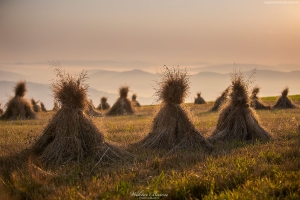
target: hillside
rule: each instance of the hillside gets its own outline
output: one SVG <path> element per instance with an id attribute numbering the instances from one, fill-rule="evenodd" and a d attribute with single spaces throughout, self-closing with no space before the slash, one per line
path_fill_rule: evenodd
<path id="1" fill-rule="evenodd" d="M 109 104 L 113 104 L 118 95 L 118 88 L 123 85 L 131 86 L 129 95 L 136 92 L 139 102 L 144 105 L 148 105 L 156 102 L 152 95 L 153 95 L 157 86 L 155 81 L 159 80 L 159 74 L 151 73 L 136 69 L 134 70 L 124 71 L 120 72 L 107 70 L 94 70 L 96 69 L 88 71 L 89 80 L 87 81 L 90 87 L 89 95 L 95 104 L 99 104 L 99 99 L 103 96 L 107 96 Z M 290 88 L 290 94 L 295 94 L 300 93 L 300 71 L 285 72 L 270 70 L 256 70 L 255 79 L 250 88 L 257 86 L 261 87 L 260 96 L 276 96 L 280 95 L 283 88 L 287 86 Z M 190 76 L 190 94 L 186 101 L 187 102 L 193 102 L 197 92 L 201 91 L 203 98 L 207 101 L 212 101 L 230 84 L 230 77 L 229 72 L 225 73 L 209 72 L 203 71 Z M 29 88 L 28 96 L 44 101 L 46 103 L 47 107 L 52 106 L 51 92 L 48 85 L 50 81 L 46 79 L 47 84 L 40 84 L 31 80 L 31 77 L 27 77 L 27 81 L 33 86 Z M 13 85 L 11 84 L 5 83 L 0 78 L 0 101 L 4 102 L 11 93 Z M 24 76 L 12 73 L 10 77 L 11 79 Z M 245 76 L 253 72 L 248 70 L 249 71 L 244 71 Z M 247 66 L 243 69 L 253 69 L 252 66 Z M 213 67 L 209 69 L 213 71 Z M 38 91 L 34 91 L 36 87 Z"/>

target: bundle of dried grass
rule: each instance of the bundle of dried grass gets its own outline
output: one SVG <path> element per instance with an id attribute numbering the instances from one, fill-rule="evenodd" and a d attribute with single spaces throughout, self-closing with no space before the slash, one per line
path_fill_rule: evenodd
<path id="1" fill-rule="evenodd" d="M 287 108 L 296 108 L 297 106 L 293 104 L 291 100 L 289 99 L 287 95 L 288 95 L 289 89 L 287 86 L 282 92 L 281 98 L 280 96 L 276 103 L 273 107 L 274 108 L 286 109 Z"/>
<path id="2" fill-rule="evenodd" d="M 176 149 L 196 149 L 198 148 L 211 151 L 212 147 L 207 141 L 196 129 L 189 118 L 187 110 L 183 109 L 181 105 L 188 94 L 189 82 L 186 70 L 182 70 L 178 68 L 171 69 L 166 67 L 161 76 L 161 81 L 157 83 L 158 87 L 155 94 L 160 102 L 162 100 L 161 108 L 154 119 L 150 133 L 142 140 L 137 144 L 144 148 L 164 148 L 172 151 Z"/>
<path id="3" fill-rule="evenodd" d="M 40 112 L 41 111 L 41 107 L 37 104 L 39 101 L 36 102 L 32 97 L 31 101 L 33 108 L 34 112 Z"/>
<path id="4" fill-rule="evenodd" d="M 98 107 L 96 108 L 99 110 L 107 110 L 111 107 L 110 106 L 107 102 L 107 97 L 102 97 L 100 101 L 100 103 Z"/>
<path id="5" fill-rule="evenodd" d="M 0 117 L 4 112 L 4 111 L 2 107 L 2 104 L 0 102 Z"/>
<path id="6" fill-rule="evenodd" d="M 52 89 L 55 100 L 61 104 L 61 107 L 53 117 L 44 130 L 42 134 L 32 148 L 32 155 L 41 162 L 43 166 L 59 166 L 59 165 L 71 162 L 80 162 L 88 158 L 105 161 L 113 161 L 119 159 L 126 159 L 130 155 L 118 147 L 105 142 L 103 135 L 99 131 L 88 116 L 83 112 L 87 104 L 87 97 L 86 93 L 89 86 L 85 82 L 87 78 L 86 71 L 83 71 L 77 78 L 67 74 L 65 74 L 61 69 L 57 68 L 55 69 L 58 79 L 52 83 Z"/>
<path id="7" fill-rule="evenodd" d="M 218 97 L 215 102 L 213 107 L 212 107 L 210 111 L 218 111 L 225 102 L 226 104 L 227 98 L 228 100 L 228 95 L 230 88 L 231 87 L 227 87 L 222 93 L 221 96 Z"/>
<path id="8" fill-rule="evenodd" d="M 201 92 L 198 92 L 197 94 L 197 98 L 195 98 L 194 103 L 195 104 L 206 104 L 206 102 L 201 96 Z"/>
<path id="9" fill-rule="evenodd" d="M 123 86 L 119 88 L 119 92 L 120 96 L 119 98 L 111 108 L 111 109 L 105 114 L 109 116 L 118 115 L 127 115 L 134 114 L 134 110 L 129 99 L 127 97 L 129 91 L 129 87 L 127 86 Z"/>
<path id="10" fill-rule="evenodd" d="M 54 106 L 52 110 L 54 111 L 58 111 L 60 108 L 60 107 L 57 101 L 54 101 Z"/>
<path id="11" fill-rule="evenodd" d="M 42 111 L 45 112 L 47 112 L 47 108 L 46 110 L 44 103 L 40 102 L 40 106 Z"/>
<path id="12" fill-rule="evenodd" d="M 270 106 L 266 106 L 262 103 L 257 95 L 258 95 L 260 88 L 258 87 L 254 87 L 252 91 L 252 93 L 250 97 L 250 107 L 251 107 L 257 110 L 261 109 L 270 110 L 271 108 Z"/>
<path id="13" fill-rule="evenodd" d="M 246 81 L 241 72 L 234 71 L 231 77 L 231 88 L 230 99 L 228 103 L 223 108 L 220 113 L 216 129 L 213 132 L 209 139 L 209 141 L 215 142 L 219 141 L 220 142 L 237 140 L 242 141 L 252 140 L 253 141 L 257 140 L 266 141 L 270 140 L 271 136 L 259 123 L 258 119 L 254 110 L 250 108 L 248 103 L 249 101 L 248 92 L 248 88 L 249 82 Z"/>
<path id="14" fill-rule="evenodd" d="M 137 96 L 138 95 L 134 94 L 133 93 L 131 102 L 134 107 L 140 107 L 140 103 L 136 100 Z"/>
<path id="15" fill-rule="evenodd" d="M 2 120 L 8 120 L 27 119 L 36 119 L 36 115 L 32 109 L 31 103 L 27 101 L 24 97 L 27 90 L 25 81 L 19 81 L 14 88 L 15 96 L 9 100 L 6 104 L 6 108 L 7 108 L 3 115 L 0 118 Z"/>
<path id="16" fill-rule="evenodd" d="M 85 110 L 85 113 L 90 116 L 97 117 L 102 117 L 102 113 L 101 113 L 96 110 L 94 105 L 93 104 L 92 100 L 88 101 L 88 99 L 86 103 L 87 106 Z"/>

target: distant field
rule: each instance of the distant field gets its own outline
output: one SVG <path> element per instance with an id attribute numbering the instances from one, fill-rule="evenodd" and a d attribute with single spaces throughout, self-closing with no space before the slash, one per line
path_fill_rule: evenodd
<path id="1" fill-rule="evenodd" d="M 296 131 L 300 123 L 300 108 L 295 109 L 258 111 L 257 112 L 261 125 L 271 132 L 273 139 L 267 143 L 256 142 L 252 143 L 236 142 L 215 146 L 213 151 L 209 154 L 198 151 L 190 152 L 186 151 L 170 154 L 162 150 L 156 150 L 142 151 L 134 148 L 128 150 L 137 157 L 134 162 L 122 163 L 100 163 L 96 165 L 92 162 L 77 164 L 72 164 L 48 171 L 35 167 L 30 166 L 26 159 L 28 154 L 26 150 L 42 132 L 54 112 L 40 113 L 37 120 L 19 121 L 0 121 L 0 199 L 140 199 L 136 196 L 152 199 L 300 199 L 300 134 Z M 117 143 L 125 148 L 144 137 L 148 134 L 157 106 L 143 106 L 132 116 L 93 118 L 94 123 L 105 136 L 107 141 Z M 192 120 L 197 129 L 207 138 L 215 128 L 218 118 L 218 113 L 208 112 L 214 102 L 210 102 L 205 105 L 197 105 L 189 104 L 185 105 L 190 111 L 192 115 Z M 268 105 L 273 105 L 278 97 L 266 97 L 261 100 Z M 293 95 L 289 97 L 300 107 L 300 95 Z"/>
<path id="2" fill-rule="evenodd" d="M 266 101 L 275 101 L 279 98 L 275 96 L 271 96 L 273 97 L 262 97 L 261 100 Z M 293 95 L 289 96 L 290 99 L 294 101 L 300 101 L 300 95 Z"/>

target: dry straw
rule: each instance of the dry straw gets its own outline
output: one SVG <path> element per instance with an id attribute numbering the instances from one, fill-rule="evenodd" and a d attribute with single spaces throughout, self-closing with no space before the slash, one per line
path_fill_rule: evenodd
<path id="1" fill-rule="evenodd" d="M 259 123 L 258 119 L 256 115 L 255 110 L 249 107 L 248 87 L 251 82 L 251 77 L 246 81 L 241 72 L 236 72 L 235 69 L 231 75 L 231 88 L 230 99 L 227 103 L 223 108 L 220 113 L 216 128 L 213 132 L 208 141 L 216 142 L 233 141 L 233 140 L 244 141 L 248 140 L 253 141 L 257 140 L 266 141 L 270 140 L 271 136 Z"/>
<path id="2" fill-rule="evenodd" d="M 293 104 L 291 100 L 289 99 L 287 95 L 288 95 L 289 89 L 287 86 L 282 92 L 282 93 L 281 97 L 279 97 L 276 103 L 273 107 L 274 108 L 279 108 L 283 109 L 290 108 L 296 108 L 297 106 Z"/>
<path id="3" fill-rule="evenodd" d="M 111 108 L 111 109 L 105 114 L 109 116 L 118 115 L 127 115 L 134 114 L 134 110 L 129 99 L 127 97 L 129 91 L 129 87 L 127 86 L 123 86 L 119 88 L 119 94 L 120 96 L 115 103 Z"/>
<path id="4" fill-rule="evenodd" d="M 136 100 L 137 96 L 138 95 L 134 94 L 133 93 L 131 102 L 134 107 L 140 107 L 141 106 L 139 102 Z"/>
<path id="5" fill-rule="evenodd" d="M 104 161 L 113 161 L 119 159 L 125 159 L 130 155 L 118 147 L 105 142 L 104 136 L 99 131 L 88 116 L 84 112 L 87 102 L 87 97 L 86 93 L 89 85 L 85 83 L 87 75 L 85 70 L 76 77 L 66 74 L 61 69 L 57 68 L 55 70 L 58 79 L 52 83 L 52 88 L 54 99 L 61 104 L 61 108 L 57 111 L 44 130 L 42 134 L 32 148 L 32 155 L 41 162 L 43 166 L 57 166 L 71 162 L 80 162 L 87 158 L 91 158 L 97 161 L 100 159 Z"/>
<path id="6" fill-rule="evenodd" d="M 40 105 L 41 109 L 43 112 L 47 112 L 47 110 L 44 104 L 45 103 L 40 102 Z"/>
<path id="7" fill-rule="evenodd" d="M 87 106 L 85 110 L 85 113 L 90 116 L 97 117 L 102 117 L 102 113 L 101 113 L 96 110 L 94 105 L 93 104 L 92 100 L 88 101 L 88 99 L 86 103 Z"/>
<path id="8" fill-rule="evenodd" d="M 257 96 L 260 90 L 260 88 L 258 87 L 254 87 L 252 91 L 252 93 L 250 97 L 250 106 L 255 109 L 258 110 L 266 109 L 268 110 L 272 108 L 269 106 L 265 106 L 260 100 L 258 96 Z"/>
<path id="9" fill-rule="evenodd" d="M 107 110 L 111 107 L 110 106 L 107 102 L 107 97 L 103 97 L 100 99 L 100 103 L 97 108 L 99 110 Z"/>
<path id="10" fill-rule="evenodd" d="M 187 75 L 187 71 L 179 68 L 169 68 L 165 66 L 161 78 L 160 82 L 156 82 L 158 83 L 155 94 L 159 102 L 162 101 L 160 109 L 154 119 L 150 133 L 142 140 L 137 144 L 144 148 L 161 148 L 168 149 L 171 151 L 185 149 L 196 149 L 198 148 L 211 151 L 212 147 L 207 141 L 196 129 L 189 118 L 187 110 L 183 109 L 181 105 L 188 94 L 189 84 L 189 80 Z"/>
<path id="11" fill-rule="evenodd" d="M 41 107 L 37 104 L 39 101 L 36 102 L 32 97 L 31 101 L 34 112 L 41 112 Z"/>
<path id="12" fill-rule="evenodd" d="M 206 102 L 202 96 L 201 98 L 201 92 L 199 92 L 198 91 L 197 96 L 194 101 L 194 104 L 206 104 Z"/>
<path id="13" fill-rule="evenodd" d="M 4 112 L 4 111 L 2 107 L 2 104 L 0 102 L 0 117 Z"/>
<path id="14" fill-rule="evenodd" d="M 222 92 L 221 96 L 218 97 L 215 102 L 213 107 L 212 107 L 210 111 L 218 111 L 222 106 L 228 99 L 228 94 L 230 90 L 230 87 L 228 87 Z"/>
<path id="15" fill-rule="evenodd" d="M 8 120 L 27 119 L 36 119 L 36 115 L 33 110 L 31 104 L 24 97 L 26 93 L 27 90 L 25 81 L 19 81 L 14 88 L 15 96 L 9 100 L 6 104 L 6 110 L 2 116 L 0 118 L 2 120 Z"/>
<path id="16" fill-rule="evenodd" d="M 52 110 L 54 111 L 58 111 L 60 108 L 59 103 L 56 101 L 54 101 L 54 105 Z"/>

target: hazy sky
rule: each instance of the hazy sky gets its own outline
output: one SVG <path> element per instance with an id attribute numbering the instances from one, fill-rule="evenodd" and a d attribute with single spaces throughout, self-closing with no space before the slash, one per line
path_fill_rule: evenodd
<path id="1" fill-rule="evenodd" d="M 235 0 L 220 1 L 188 0 L 111 0 L 107 1 L 93 0 L 84 1 L 80 0 L 53 0 L 49 1 L 33 0 L 0 0 L 0 63 L 27 62 L 54 60 L 82 60 L 138 61 L 159 64 L 204 63 L 214 64 L 235 62 L 274 65 L 287 63 L 300 64 L 300 1 L 294 1 L 296 4 L 269 4 L 262 0 L 239 1 Z"/>

